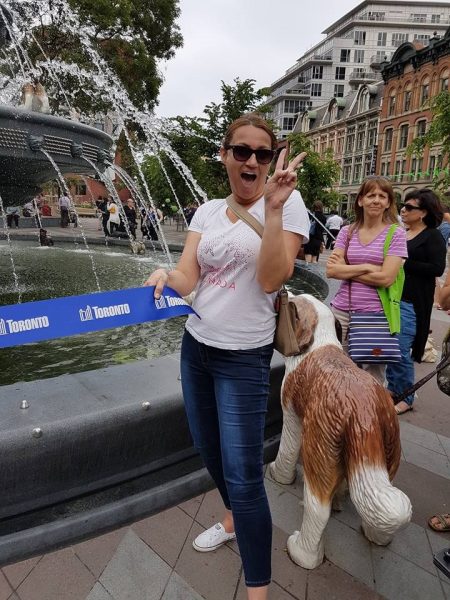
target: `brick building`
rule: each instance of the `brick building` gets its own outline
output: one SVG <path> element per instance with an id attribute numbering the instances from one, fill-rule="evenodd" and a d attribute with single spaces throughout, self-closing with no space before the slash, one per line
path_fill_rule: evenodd
<path id="1" fill-rule="evenodd" d="M 430 108 L 433 98 L 442 91 L 449 91 L 450 61 L 450 27 L 440 39 L 436 34 L 429 42 L 429 46 L 424 47 L 416 43 L 405 43 L 400 46 L 389 62 L 382 65 L 382 74 L 385 82 L 379 127 L 379 139 L 377 161 L 377 172 L 392 179 L 399 198 L 403 198 L 410 189 L 430 186 L 441 170 L 448 168 L 448 157 L 443 156 L 441 145 L 426 147 L 422 157 L 407 155 L 406 150 L 409 144 L 428 130 L 432 119 L 432 114 Z"/>

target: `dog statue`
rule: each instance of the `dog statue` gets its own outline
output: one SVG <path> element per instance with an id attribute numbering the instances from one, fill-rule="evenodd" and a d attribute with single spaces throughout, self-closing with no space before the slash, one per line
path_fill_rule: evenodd
<path id="1" fill-rule="evenodd" d="M 22 87 L 21 105 L 28 110 L 35 112 L 48 113 L 50 112 L 50 107 L 48 97 L 42 84 L 38 81 L 34 83 L 25 83 Z"/>
<path id="2" fill-rule="evenodd" d="M 286 371 L 282 387 L 283 425 L 280 446 L 276 460 L 270 466 L 270 473 L 274 480 L 283 484 L 291 484 L 295 478 L 296 466 L 301 448 L 304 477 L 304 512 L 301 530 L 293 533 L 288 540 L 288 552 L 294 562 L 307 569 L 313 569 L 322 563 L 324 555 L 324 531 L 330 516 L 333 498 L 347 482 L 351 499 L 362 519 L 362 529 L 368 540 L 380 545 L 386 545 L 392 540 L 394 533 L 410 521 L 412 510 L 409 498 L 390 483 L 399 466 L 401 452 L 398 421 L 391 396 L 372 376 L 361 369 L 344 353 L 336 335 L 334 315 L 328 307 L 311 295 L 306 294 L 295 297 L 300 321 L 296 334 L 302 354 L 286 359 Z"/>
<path id="3" fill-rule="evenodd" d="M 46 229 L 40 228 L 39 233 L 39 237 L 40 245 L 43 246 L 54 246 L 54 242 L 49 234 L 48 234 Z"/>
<path id="4" fill-rule="evenodd" d="M 142 241 L 132 240 L 134 241 L 130 241 L 130 247 L 133 254 L 138 254 L 136 255 L 145 254 L 146 247 L 144 242 Z"/>

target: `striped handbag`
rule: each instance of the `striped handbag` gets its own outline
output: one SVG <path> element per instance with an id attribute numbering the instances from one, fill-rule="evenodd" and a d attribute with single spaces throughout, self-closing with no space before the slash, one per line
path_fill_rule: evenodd
<path id="1" fill-rule="evenodd" d="M 388 322 L 383 312 L 376 313 L 360 312 L 350 312 L 348 340 L 348 350 L 350 358 L 356 363 L 379 363 L 384 364 L 401 362 L 401 353 L 397 334 L 391 334 L 389 328 Z"/>

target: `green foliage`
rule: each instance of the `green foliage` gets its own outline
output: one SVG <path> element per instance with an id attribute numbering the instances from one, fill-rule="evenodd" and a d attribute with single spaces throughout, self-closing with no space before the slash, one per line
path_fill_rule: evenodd
<path id="1" fill-rule="evenodd" d="M 450 156 L 450 91 L 443 91 L 434 98 L 431 105 L 431 109 L 433 117 L 429 128 L 425 135 L 416 139 L 408 146 L 407 153 L 411 155 L 423 156 L 425 147 L 431 147 L 437 144 L 442 144 L 443 154 Z M 450 186 L 450 174 L 446 171 L 441 171 L 434 177 L 433 184 L 436 189 L 447 190 Z"/>
<path id="2" fill-rule="evenodd" d="M 78 15 L 91 41 L 101 56 L 117 74 L 132 100 L 140 108 L 154 108 L 162 81 L 158 68 L 158 60 L 167 60 L 173 56 L 175 49 L 182 46 L 182 37 L 178 26 L 175 22 L 180 13 L 179 0 L 68 0 L 69 5 Z M 35 3 L 34 12 L 29 24 L 48 58 L 75 64 L 87 71 L 92 69 L 91 59 L 81 44 L 79 35 L 69 33 L 65 28 L 64 17 L 58 0 L 48 0 Z M 108 108 L 108 97 L 99 101 L 94 99 L 95 84 L 86 83 L 83 90 L 79 92 L 79 82 L 73 75 L 61 75 L 63 87 L 72 98 L 73 105 L 81 111 L 94 113 Z M 27 40 L 27 49 L 32 60 L 45 60 L 44 55 L 30 36 Z M 56 88 L 49 93 L 55 105 L 63 101 Z M 49 92 L 52 83 L 44 74 L 43 83 Z M 19 0 L 16 9 L 21 10 Z"/>
<path id="3" fill-rule="evenodd" d="M 307 152 L 307 155 L 298 174 L 298 182 L 297 187 L 301 193 L 307 207 L 311 208 L 314 201 L 319 200 L 327 207 L 332 207 L 337 205 L 339 201 L 339 194 L 332 190 L 332 186 L 338 182 L 340 171 L 340 165 L 334 160 L 332 150 L 328 148 L 323 157 L 311 149 L 311 141 L 303 133 L 290 135 L 288 139 L 290 144 L 290 159 L 302 152 Z"/>

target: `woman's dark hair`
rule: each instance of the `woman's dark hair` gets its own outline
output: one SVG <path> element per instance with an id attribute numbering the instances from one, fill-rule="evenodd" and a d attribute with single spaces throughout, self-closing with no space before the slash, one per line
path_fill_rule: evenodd
<path id="1" fill-rule="evenodd" d="M 362 183 L 358 191 L 354 206 L 355 220 L 354 227 L 362 226 L 364 222 L 364 213 L 363 209 L 358 202 L 360 198 L 372 191 L 375 187 L 379 187 L 384 192 L 388 195 L 389 201 L 389 206 L 386 210 L 384 220 L 388 222 L 394 223 L 398 222 L 397 218 L 398 214 L 395 202 L 393 187 L 389 180 L 382 176 L 368 176 Z"/>
<path id="2" fill-rule="evenodd" d="M 414 190 L 407 193 L 404 198 L 404 202 L 411 200 L 416 200 L 420 208 L 426 211 L 427 213 L 423 219 L 425 225 L 430 228 L 436 228 L 441 224 L 443 217 L 443 211 L 441 203 L 437 195 L 430 189 L 426 188 Z"/>
<path id="3" fill-rule="evenodd" d="M 313 203 L 313 211 L 323 212 L 323 203 L 320 201 L 318 200 Z"/>
<path id="4" fill-rule="evenodd" d="M 226 132 L 222 145 L 225 148 L 230 145 L 231 145 L 233 136 L 236 130 L 243 126 L 246 126 L 250 125 L 262 129 L 268 134 L 271 139 L 272 150 L 276 150 L 278 145 L 277 139 L 269 124 L 259 113 L 253 112 L 249 112 L 234 120 L 229 126 Z"/>

